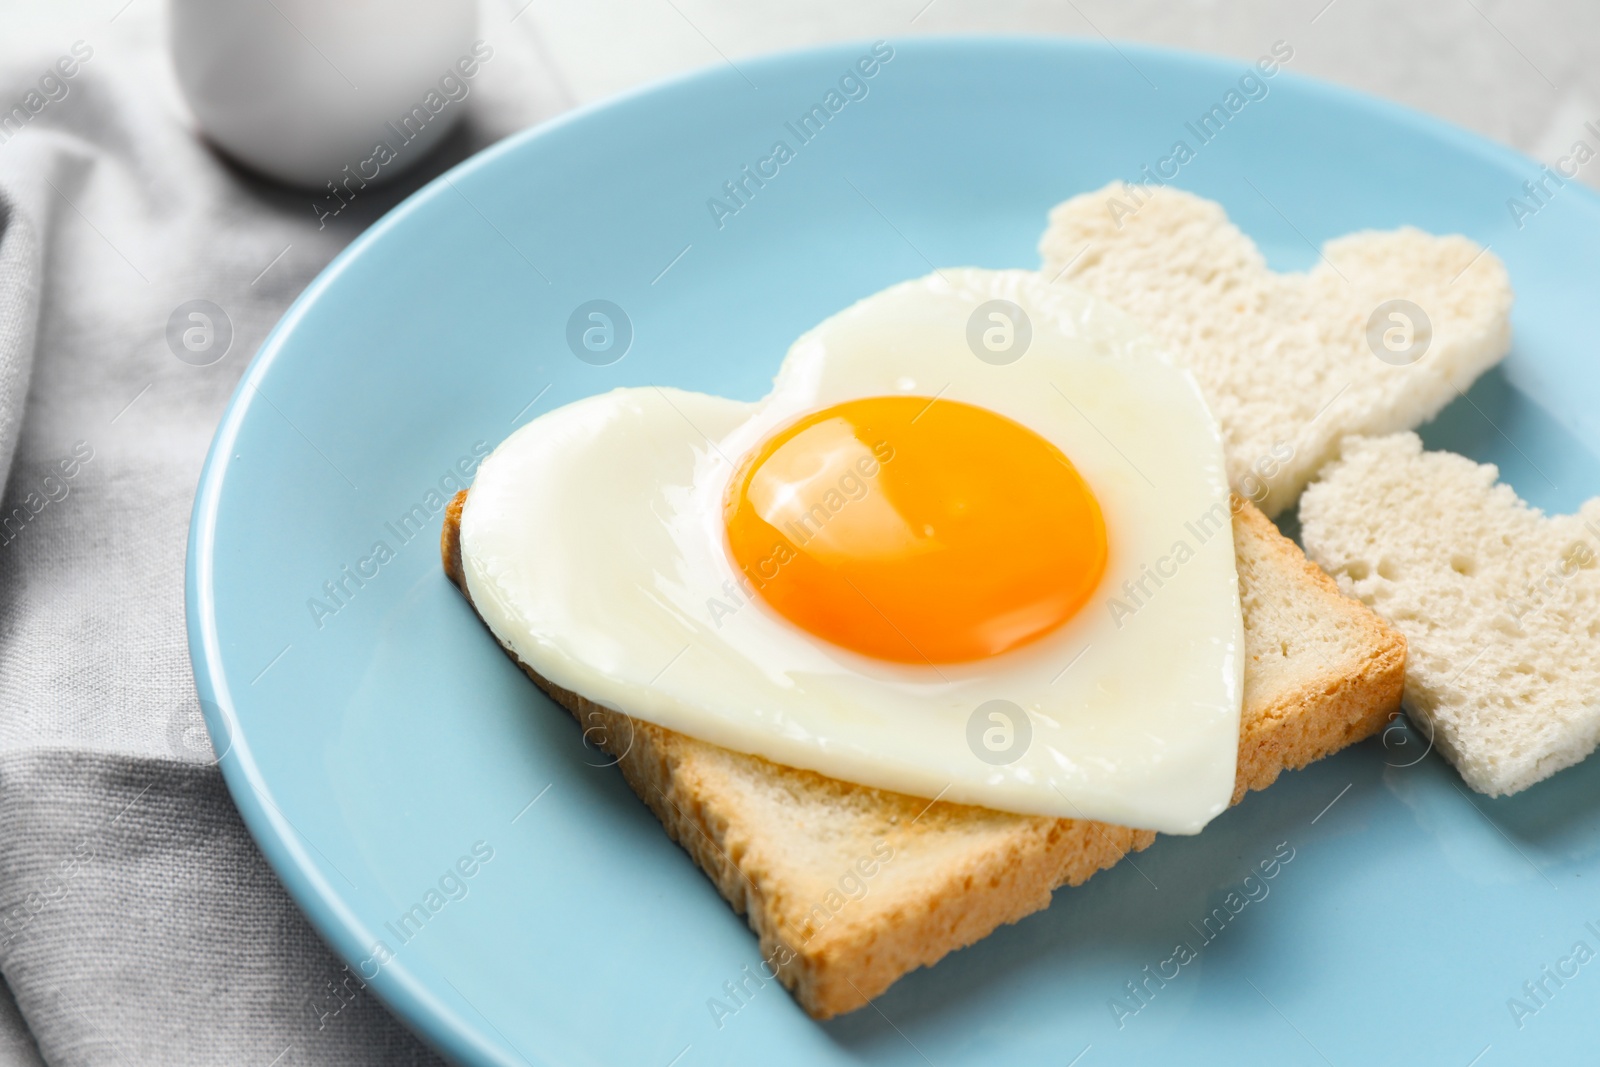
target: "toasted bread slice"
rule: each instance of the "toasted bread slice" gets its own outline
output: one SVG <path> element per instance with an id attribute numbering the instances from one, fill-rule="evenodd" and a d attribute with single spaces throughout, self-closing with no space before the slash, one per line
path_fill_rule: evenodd
<path id="1" fill-rule="evenodd" d="M 1056 886 L 1075 885 L 1153 842 L 1156 833 L 1095 822 L 1009 814 L 862 787 L 724 749 L 605 708 L 548 682 L 519 661 L 525 672 L 615 756 L 628 783 L 755 930 L 766 962 L 809 1014 L 820 1020 L 861 1007 L 903 975 L 1047 906 Z M 1362 604 L 1347 597 L 1253 506 L 1235 497 L 1234 536 L 1243 608 L 1246 655 L 1242 720 L 1235 799 L 1272 783 L 1282 770 L 1305 765 L 1375 733 L 1399 707 L 1405 664 L 1405 639 Z M 441 539 L 445 571 L 466 594 L 459 541 L 464 490 L 448 506 Z"/>

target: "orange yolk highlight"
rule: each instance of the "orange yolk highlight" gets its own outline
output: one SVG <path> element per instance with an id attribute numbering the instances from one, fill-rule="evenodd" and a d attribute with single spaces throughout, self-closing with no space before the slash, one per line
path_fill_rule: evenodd
<path id="1" fill-rule="evenodd" d="M 1101 509 L 1082 477 L 1059 448 L 1013 420 L 974 405 L 926 397 L 884 396 L 848 401 L 806 416 L 770 437 L 748 454 L 729 486 L 723 503 L 729 550 L 736 566 L 773 610 L 811 634 L 866 656 L 903 663 L 954 663 L 988 658 L 1026 644 L 1060 626 L 1082 606 L 1099 583 L 1107 560 L 1107 538 Z"/>

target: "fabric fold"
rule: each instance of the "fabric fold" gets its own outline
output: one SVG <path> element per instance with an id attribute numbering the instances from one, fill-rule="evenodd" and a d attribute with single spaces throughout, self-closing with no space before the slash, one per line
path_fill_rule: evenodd
<path id="1" fill-rule="evenodd" d="M 539 65 L 520 26 L 493 31 L 501 59 L 485 68 L 465 123 L 427 161 L 392 185 L 369 189 L 334 218 L 319 218 L 317 191 L 291 190 L 254 178 L 214 152 L 194 130 L 169 71 L 162 4 L 98 11 L 67 32 L 0 33 L 0 103 L 24 99 L 51 71 L 52 96 L 0 131 L 0 603 L 0 972 L 15 1001 L 0 987 L 0 1064 L 433 1064 L 439 1062 L 324 945 L 277 881 L 237 815 L 204 734 L 189 660 L 184 617 L 185 548 L 194 491 L 212 434 L 251 355 L 294 298 L 348 241 L 438 172 L 508 132 L 565 106 L 562 92 L 526 80 Z M 198 306 L 216 329 L 183 339 Z"/>

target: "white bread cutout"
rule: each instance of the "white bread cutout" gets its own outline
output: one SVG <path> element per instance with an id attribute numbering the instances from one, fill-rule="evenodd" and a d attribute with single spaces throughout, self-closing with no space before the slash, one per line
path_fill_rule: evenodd
<path id="1" fill-rule="evenodd" d="M 1474 790 L 1493 796 L 1515 793 L 1587 757 L 1600 741 L 1600 498 L 1588 500 L 1574 516 L 1546 516 L 1497 481 L 1498 469 L 1450 452 L 1424 451 L 1416 433 L 1346 440 L 1341 455 L 1305 492 L 1300 505 L 1303 544 L 1310 558 L 1336 577 L 1341 590 L 1362 600 L 1402 631 L 1408 642 L 1404 705 Z"/>
<path id="2" fill-rule="evenodd" d="M 1387 434 L 1423 424 L 1505 355 L 1509 347 L 1512 293 L 1505 267 L 1495 255 L 1463 236 L 1434 236 L 1415 229 L 1358 232 L 1327 242 L 1308 273 L 1271 272 L 1254 243 L 1230 222 L 1220 204 L 1171 188 L 1113 184 L 1054 207 L 1039 246 L 1045 278 L 1086 288 L 1140 319 L 1163 346 L 1194 373 L 1223 431 L 1230 481 L 1270 517 L 1291 505 L 1348 434 Z M 1412 301 L 1432 322 L 1405 334 L 1425 346 L 1416 362 L 1398 366 L 1377 357 L 1368 339 L 1368 323 L 1381 304 L 1394 299 Z M 1401 323 L 1383 313 L 1377 336 Z"/>

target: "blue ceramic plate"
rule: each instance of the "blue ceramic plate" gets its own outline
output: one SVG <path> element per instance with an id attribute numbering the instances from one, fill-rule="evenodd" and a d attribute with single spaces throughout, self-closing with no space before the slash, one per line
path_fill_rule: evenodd
<path id="1" fill-rule="evenodd" d="M 1251 63 L 1062 40 L 895 41 L 870 78 L 850 75 L 872 44 L 841 46 L 717 68 L 577 113 L 507 141 L 435 181 L 376 224 L 309 287 L 261 348 L 219 430 L 199 491 L 189 551 L 188 615 L 195 672 L 229 787 L 265 854 L 323 936 L 403 1019 L 450 1056 L 471 1064 L 964 1064 L 1509 1063 L 1592 1055 L 1600 982 L 1600 762 L 1591 761 L 1508 801 L 1468 794 L 1450 767 L 1399 728 L 1256 793 L 1197 838 L 1175 838 L 1059 897 L 1051 908 L 900 982 L 870 1008 L 819 1026 L 773 984 L 731 1002 L 724 985 L 760 957 L 751 933 L 573 726 L 502 654 L 439 569 L 440 505 L 488 448 L 532 416 L 613 386 L 661 383 L 753 400 L 796 335 L 860 297 L 938 265 L 1031 266 L 1048 207 L 1068 196 L 1158 165 L 1181 139 L 1193 149 L 1176 182 L 1222 203 L 1280 270 L 1309 267 L 1318 242 L 1355 229 L 1404 225 L 1471 235 L 1505 260 L 1518 293 L 1515 353 L 1426 431 L 1431 443 L 1495 462 L 1525 498 L 1564 511 L 1600 490 L 1600 381 L 1591 352 L 1600 328 L 1600 200 L 1573 184 L 1528 200 L 1534 162 L 1407 110 L 1295 76 L 1293 58 L 1271 78 L 1248 79 Z M 575 311 L 608 300 L 616 330 L 580 359 L 567 341 Z M 1236 914 L 1225 905 L 1274 856 L 1281 862 Z M 1203 144 L 1188 124 L 1221 103 L 1228 120 Z"/>

